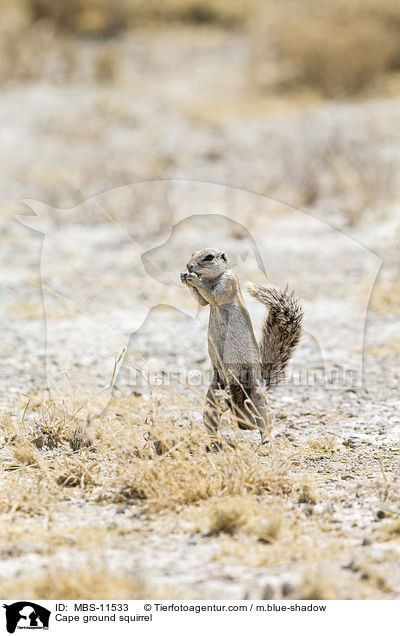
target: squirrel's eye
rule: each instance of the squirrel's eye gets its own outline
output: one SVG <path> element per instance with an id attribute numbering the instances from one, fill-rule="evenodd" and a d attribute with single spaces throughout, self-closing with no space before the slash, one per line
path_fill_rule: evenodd
<path id="1" fill-rule="evenodd" d="M 227 259 L 227 258 L 225 254 L 223 253 L 221 256 L 221 257 L 225 262 Z"/>
<path id="2" fill-rule="evenodd" d="M 211 254 L 206 255 L 203 259 L 203 261 L 212 261 L 214 258 L 215 257 Z"/>

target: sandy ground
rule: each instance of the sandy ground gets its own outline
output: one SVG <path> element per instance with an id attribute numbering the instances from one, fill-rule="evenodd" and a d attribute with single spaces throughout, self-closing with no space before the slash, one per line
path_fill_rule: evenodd
<path id="1" fill-rule="evenodd" d="M 126 505 L 96 503 L 96 497 L 68 491 L 40 527 L 58 528 L 63 538 L 55 547 L 24 538 L 13 548 L 1 545 L 1 577 L 21 579 L 46 572 L 50 563 L 72 568 L 86 558 L 118 574 L 138 576 L 179 596 L 202 598 L 264 598 L 290 596 L 304 576 L 321 574 L 334 584 L 332 595 L 341 598 L 398 598 L 400 594 L 399 531 L 390 529 L 400 515 L 399 464 L 399 379 L 398 202 L 382 198 L 354 225 L 349 224 L 348 191 L 342 199 L 328 188 L 305 213 L 298 210 L 303 160 L 312 162 L 315 145 L 335 137 L 368 141 L 368 149 L 392 163 L 399 161 L 399 99 L 348 104 L 299 99 L 298 104 L 274 98 L 246 99 L 249 50 L 243 37 L 208 31 L 196 37 L 184 30 L 174 33 L 129 36 L 121 46 L 126 55 L 117 80 L 111 85 L 97 85 L 84 73 L 68 85 L 47 82 L 4 86 L 0 97 L 1 143 L 0 192 L 4 201 L 1 218 L 1 370 L 0 397 L 3 412 L 20 419 L 25 394 L 72 395 L 71 382 L 79 399 L 98 411 L 106 407 L 110 398 L 131 392 L 128 356 L 140 352 L 156 370 L 207 372 L 206 311 L 197 309 L 177 279 L 194 248 L 221 244 L 235 257 L 240 280 L 265 280 L 280 287 L 288 283 L 303 300 L 306 313 L 304 338 L 292 364 L 288 382 L 270 395 L 274 439 L 292 459 L 291 470 L 309 476 L 315 496 L 289 504 L 303 522 L 298 555 L 288 541 L 286 558 L 245 537 L 211 536 L 192 528 L 197 512 L 190 507 L 148 514 L 139 503 Z M 36 232 L 11 218 L 11 212 L 28 213 L 24 198 L 40 216 L 26 221 Z M 197 422 L 201 420 L 201 396 L 182 389 Z M 93 542 L 79 546 L 75 532 L 95 526 Z M 246 297 L 256 326 L 259 330 L 264 311 Z M 116 358 L 125 350 L 118 364 L 114 394 L 108 387 Z M 308 518 L 318 527 L 307 536 Z M 196 388 L 201 395 L 206 388 L 203 378 Z M 26 521 L 17 517 L 18 533 Z"/>

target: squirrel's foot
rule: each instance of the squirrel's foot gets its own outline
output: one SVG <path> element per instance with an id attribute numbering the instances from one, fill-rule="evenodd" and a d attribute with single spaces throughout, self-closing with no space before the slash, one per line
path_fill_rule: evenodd
<path id="1" fill-rule="evenodd" d="M 221 451 L 225 449 L 232 449 L 236 448 L 236 446 L 233 440 L 227 439 L 221 440 L 213 439 L 206 447 L 206 452 L 210 453 L 211 452 L 215 453 Z"/>
<path id="2" fill-rule="evenodd" d="M 223 448 L 223 446 L 221 442 L 217 441 L 214 441 L 212 442 L 206 446 L 206 452 L 210 453 L 212 452 L 213 453 L 220 452 Z"/>

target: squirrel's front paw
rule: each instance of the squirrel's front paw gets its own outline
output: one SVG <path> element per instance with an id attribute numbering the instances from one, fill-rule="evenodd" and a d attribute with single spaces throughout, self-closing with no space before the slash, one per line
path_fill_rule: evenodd
<path id="1" fill-rule="evenodd" d="M 193 273 L 182 273 L 181 276 L 181 282 L 188 285 L 192 285 L 196 283 L 197 280 L 198 282 L 198 278 L 197 274 Z"/>

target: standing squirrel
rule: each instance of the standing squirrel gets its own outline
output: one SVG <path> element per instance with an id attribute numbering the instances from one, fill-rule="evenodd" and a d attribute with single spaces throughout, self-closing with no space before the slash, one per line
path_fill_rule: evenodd
<path id="1" fill-rule="evenodd" d="M 204 424 L 211 438 L 216 439 L 222 411 L 229 407 L 240 429 L 258 428 L 262 435 L 266 428 L 267 411 L 266 404 L 266 390 L 276 385 L 283 379 L 285 369 L 300 339 L 302 331 L 303 310 L 293 294 L 268 288 L 259 284 L 248 284 L 247 288 L 250 294 L 266 306 L 270 310 L 263 326 L 261 341 L 257 344 L 250 317 L 243 299 L 238 279 L 232 269 L 227 254 L 221 250 L 210 248 L 195 252 L 187 265 L 187 272 L 181 274 L 181 282 L 187 285 L 201 306 L 210 305 L 208 336 L 208 348 L 213 367 L 213 378 L 207 394 L 204 415 Z M 219 396 L 224 392 L 227 397 L 225 403 Z"/>

